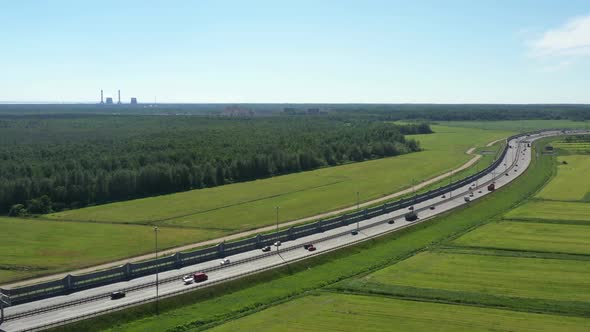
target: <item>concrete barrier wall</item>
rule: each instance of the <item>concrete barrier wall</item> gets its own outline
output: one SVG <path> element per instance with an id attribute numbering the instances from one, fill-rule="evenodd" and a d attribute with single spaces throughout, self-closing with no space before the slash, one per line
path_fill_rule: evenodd
<path id="1" fill-rule="evenodd" d="M 493 169 L 500 165 L 509 149 L 507 145 L 494 163 L 478 173 L 448 185 L 417 196 L 381 205 L 344 215 L 322 220 L 309 224 L 297 226 L 276 233 L 264 234 L 251 238 L 229 243 L 221 243 L 216 246 L 185 253 L 178 253 L 174 255 L 137 263 L 132 263 L 119 267 L 80 276 L 74 276 L 70 275 L 62 279 L 13 289 L 1 289 L 2 293 L 10 297 L 12 305 L 69 293 L 75 291 L 126 280 L 155 273 L 156 269 L 161 272 L 179 268 L 186 266 L 248 251 L 268 245 L 272 245 L 277 239 L 282 242 L 303 237 L 353 223 L 413 205 L 441 195 L 445 192 L 459 188 L 488 174 Z M 516 135 L 506 139 L 508 141 L 523 135 Z"/>

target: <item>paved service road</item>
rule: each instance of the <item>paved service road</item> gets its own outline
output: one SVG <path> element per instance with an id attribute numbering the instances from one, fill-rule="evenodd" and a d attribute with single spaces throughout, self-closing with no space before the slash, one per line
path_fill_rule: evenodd
<path id="1" fill-rule="evenodd" d="M 419 220 L 410 223 L 404 219 L 407 209 L 399 210 L 360 222 L 360 231 L 357 236 L 350 233 L 358 226 L 353 224 L 292 241 L 283 242 L 278 253 L 273 246 L 271 254 L 256 250 L 227 257 L 232 262 L 228 265 L 220 266 L 219 260 L 206 262 L 176 270 L 159 273 L 159 296 L 165 297 L 235 278 L 317 255 L 348 245 L 407 227 L 444 212 L 469 203 L 465 199 L 466 195 L 472 201 L 488 194 L 487 185 L 493 181 L 498 189 L 523 173 L 531 162 L 531 150 L 524 143 L 543 137 L 562 134 L 560 131 L 548 131 L 525 138 L 509 141 L 511 146 L 502 164 L 493 172 L 473 183 L 442 196 L 415 205 L 414 209 L 418 212 Z M 156 291 L 155 276 L 147 276 L 128 281 L 108 285 L 70 294 L 9 307 L 5 309 L 5 321 L 0 328 L 4 331 L 20 331 L 37 329 L 50 324 L 58 325 L 69 319 L 75 320 L 87 315 L 96 315 L 106 310 L 114 310 L 118 307 L 124 307 L 153 300 Z M 205 270 L 210 280 L 201 283 L 185 285 L 180 278 L 184 275 Z M 118 300 L 111 300 L 108 296 L 111 292 L 132 287 L 137 289 L 127 291 L 126 297 Z M 310 252 L 302 247 L 307 243 L 313 243 L 318 250 Z M 387 223 L 391 219 L 395 220 L 393 224 Z"/>

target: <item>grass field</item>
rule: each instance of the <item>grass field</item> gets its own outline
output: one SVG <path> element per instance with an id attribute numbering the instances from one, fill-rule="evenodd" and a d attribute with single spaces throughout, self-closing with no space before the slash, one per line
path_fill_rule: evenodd
<path id="1" fill-rule="evenodd" d="M 220 229 L 231 232 L 255 228 L 273 223 L 275 219 L 274 206 L 280 206 L 280 219 L 284 221 L 296 219 L 347 206 L 353 205 L 356 199 L 355 193 L 359 191 L 363 201 L 373 199 L 410 186 L 413 179 L 423 180 L 457 167 L 472 157 L 464 153 L 470 147 L 483 145 L 490 141 L 510 135 L 510 131 L 484 131 L 476 129 L 433 126 L 436 134 L 412 136 L 421 142 L 424 151 L 396 157 L 346 165 L 267 179 L 175 194 L 98 206 L 52 214 L 46 217 L 56 220 L 65 219 L 69 220 L 150 223 L 211 229 Z"/>
<path id="2" fill-rule="evenodd" d="M 590 261 L 583 261 L 496 256 L 464 254 L 451 254 L 439 252 L 424 252 L 365 277 L 369 282 L 430 289 L 439 289 L 453 291 L 481 293 L 487 295 L 500 295 L 504 296 L 569 301 L 590 301 Z"/>
<path id="3" fill-rule="evenodd" d="M 590 191 L 590 176 L 586 176 L 590 173 L 590 156 L 580 155 L 571 155 L 567 156 L 562 156 L 558 157 L 558 164 L 556 177 L 550 181 L 547 185 L 536 197 L 541 199 L 571 201 L 581 201 L 588 198 Z M 564 160 L 567 164 L 563 165 Z"/>
<path id="4" fill-rule="evenodd" d="M 225 324 L 209 330 L 213 332 L 232 331 L 383 331 L 422 331 L 426 332 L 483 331 L 586 331 L 590 323 L 590 319 L 515 312 L 494 309 L 398 300 L 381 297 L 335 294 L 323 294 L 316 296 L 307 296 Z"/>
<path id="5" fill-rule="evenodd" d="M 590 255 L 590 226 L 584 225 L 553 224 L 543 223 L 534 223 L 503 221 L 488 224 L 473 230 L 452 242 L 456 245 L 493 248 L 532 251 L 542 251 L 564 253 L 585 254 Z"/>
<path id="6" fill-rule="evenodd" d="M 571 142 L 559 141 L 552 144 L 554 148 L 555 148 L 566 151 L 566 152 L 574 154 L 589 154 L 590 152 L 590 143 L 588 142 Z"/>
<path id="7" fill-rule="evenodd" d="M 590 222 L 590 204 L 581 202 L 567 202 L 555 201 L 533 200 L 513 210 L 506 214 L 506 218 L 513 219 L 528 219 L 549 220 L 556 221 L 563 220 L 586 221 Z"/>
<path id="8" fill-rule="evenodd" d="M 54 273 L 114 260 L 123 257 L 148 252 L 154 248 L 154 233 L 152 227 L 139 225 L 120 225 L 92 223 L 58 222 L 51 222 L 39 220 L 0 217 L 0 283 L 24 277 Z M 158 244 L 161 248 L 170 247 L 177 244 L 192 242 L 195 238 L 216 237 L 218 232 L 193 229 L 166 228 L 159 233 Z"/>
<path id="9" fill-rule="evenodd" d="M 161 235 L 160 247 L 164 248 L 202 241 L 238 231 L 257 227 L 274 222 L 274 206 L 280 206 L 280 220 L 292 219 L 329 210 L 337 207 L 354 204 L 357 183 L 362 183 L 361 198 L 368 194 L 372 199 L 409 185 L 412 176 L 422 179 L 472 158 L 464 153 L 467 148 L 478 142 L 482 144 L 510 133 L 435 127 L 437 134 L 417 136 L 424 144 L 425 151 L 419 153 L 261 180 L 140 200 L 118 203 L 61 213 L 52 215 L 53 220 L 20 220 L 4 218 L 0 220 L 2 229 L 0 240 L 9 245 L 0 247 L 0 283 L 22 278 L 49 274 L 151 252 L 153 245 L 151 228 L 141 224 L 176 216 L 176 219 L 154 222 L 161 225 Z M 103 220 L 109 223 L 81 222 L 55 222 L 61 219 L 75 219 L 79 217 L 85 220 Z M 439 164 L 424 164 L 432 155 L 447 159 Z M 184 229 L 175 228 L 168 225 L 193 227 Z M 466 139 L 469 136 L 477 137 L 476 142 Z M 410 167 L 414 163 L 424 167 Z M 191 214 L 186 217 L 177 217 L 184 214 Z M 133 225 L 119 225 L 126 222 Z M 30 257 L 44 257 L 36 260 Z M 492 161 L 488 157 L 484 162 Z"/>
<path id="10" fill-rule="evenodd" d="M 554 128 L 559 129 L 563 128 L 580 129 L 590 128 L 590 122 L 563 120 L 516 120 L 512 121 L 439 121 L 438 123 L 441 125 L 468 128 L 474 128 L 490 130 L 508 130 L 520 132 L 544 129 L 552 129 Z"/>
<path id="11" fill-rule="evenodd" d="M 489 219 L 496 218 L 533 193 L 549 178 L 553 164 L 552 158 L 543 156 L 538 161 L 534 160 L 527 172 L 510 185 L 499 190 L 494 194 L 472 203 L 469 208 L 458 210 L 401 232 L 393 234 L 352 247 L 293 264 L 286 268 L 272 271 L 182 296 L 160 301 L 160 307 L 163 313 L 156 317 L 153 313 L 153 303 L 128 310 L 99 317 L 60 328 L 54 331 L 114 331 L 118 332 L 151 331 L 191 331 L 202 330 L 213 325 L 281 303 L 293 297 L 309 291 L 323 288 L 359 274 L 377 270 L 403 259 L 414 252 L 441 242 Z"/>

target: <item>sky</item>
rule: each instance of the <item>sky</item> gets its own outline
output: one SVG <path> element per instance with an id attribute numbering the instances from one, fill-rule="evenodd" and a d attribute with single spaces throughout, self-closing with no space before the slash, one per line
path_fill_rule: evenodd
<path id="1" fill-rule="evenodd" d="M 383 1 L 373 0 L 276 0 L 110 1 L 43 1 L 0 1 L 0 102 L 98 102 L 102 88 L 107 96 L 116 97 L 117 89 L 121 90 L 123 103 L 136 96 L 140 102 L 233 103 L 590 103 L 590 0 L 430 0 Z"/>

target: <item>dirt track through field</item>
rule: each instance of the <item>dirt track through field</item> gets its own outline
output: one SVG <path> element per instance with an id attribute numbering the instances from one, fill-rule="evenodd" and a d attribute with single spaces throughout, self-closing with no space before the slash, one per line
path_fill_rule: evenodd
<path id="1" fill-rule="evenodd" d="M 129 258 L 107 263 L 73 271 L 36 278 L 10 284 L 2 285 L 3 288 L 11 288 L 63 278 L 69 274 L 79 275 L 95 271 L 102 270 L 123 265 L 127 263 L 142 261 L 154 258 L 154 254 L 145 254 L 143 255 Z M 393 199 L 413 192 L 413 190 L 419 190 L 436 182 L 451 176 L 474 165 L 481 157 L 481 155 L 476 155 L 468 161 L 459 167 L 450 171 L 426 180 L 406 189 L 375 199 L 361 203 L 359 207 L 365 207 Z M 214 239 L 199 242 L 163 250 L 158 253 L 159 257 L 173 254 L 180 251 L 187 251 L 201 247 L 215 245 L 222 242 L 227 242 L 254 235 L 259 233 L 271 231 L 276 229 L 276 225 L 272 225 L 237 233 Z M 350 207 L 340 209 L 312 216 L 286 222 L 279 224 L 280 228 L 291 226 L 356 210 L 357 206 L 355 205 Z M 487 143 L 487 147 L 491 146 L 500 141 L 505 140 L 504 138 Z M 464 153 L 471 155 L 475 150 L 474 146 Z"/>

